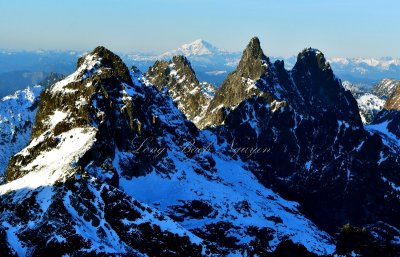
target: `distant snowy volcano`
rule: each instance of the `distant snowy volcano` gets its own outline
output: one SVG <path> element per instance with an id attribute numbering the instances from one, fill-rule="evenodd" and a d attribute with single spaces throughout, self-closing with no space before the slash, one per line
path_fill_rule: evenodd
<path id="1" fill-rule="evenodd" d="M 226 77 L 228 73 L 232 72 L 236 67 L 240 59 L 241 52 L 230 52 L 217 47 L 210 43 L 202 39 L 197 39 L 190 43 L 184 44 L 176 49 L 168 51 L 158 55 L 146 55 L 139 53 L 129 54 L 122 57 L 127 64 L 133 64 L 141 70 L 145 71 L 150 67 L 151 67 L 156 60 L 170 60 L 174 56 L 182 55 L 189 59 L 196 73 L 196 75 L 200 81 L 206 81 L 217 86 L 219 86 Z"/>
<path id="2" fill-rule="evenodd" d="M 213 55 L 228 54 L 230 53 L 226 51 L 216 47 L 210 43 L 202 39 L 198 39 L 190 43 L 184 44 L 180 47 L 178 49 L 167 52 L 166 52 L 160 56 L 169 57 L 171 57 L 177 55 L 184 55 L 188 57 L 193 56 Z"/>

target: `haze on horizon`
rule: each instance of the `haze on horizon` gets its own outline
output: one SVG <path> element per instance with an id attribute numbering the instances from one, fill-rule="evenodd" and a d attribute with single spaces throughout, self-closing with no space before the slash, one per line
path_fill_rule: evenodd
<path id="1" fill-rule="evenodd" d="M 2 14 L 0 18 L 0 49 L 35 50 L 39 49 L 54 50 L 90 50 L 99 45 L 103 45 L 114 51 L 127 52 L 143 51 L 159 53 L 170 50 L 199 38 L 205 39 L 218 47 L 231 51 L 241 51 L 252 36 L 258 36 L 267 55 L 287 57 L 295 55 L 304 48 L 311 46 L 319 49 L 329 56 L 358 57 L 400 57 L 400 36 L 397 32 L 400 24 L 400 2 L 395 0 L 374 1 L 370 0 L 331 0 L 317 1 L 313 0 L 295 1 L 251 0 L 247 1 L 231 0 L 214 1 L 210 0 L 172 0 L 168 1 L 158 0 L 137 1 L 121 0 L 61 0 L 57 1 L 45 0 L 18 0 L 14 1 L 0 0 L 0 9 Z"/>

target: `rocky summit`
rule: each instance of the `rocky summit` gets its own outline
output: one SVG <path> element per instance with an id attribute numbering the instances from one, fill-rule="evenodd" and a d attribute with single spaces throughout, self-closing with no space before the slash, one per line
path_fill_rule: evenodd
<path id="1" fill-rule="evenodd" d="M 259 95 L 266 98 L 268 102 L 272 102 L 273 100 L 271 96 L 264 93 L 257 88 L 255 84 L 259 81 L 263 81 L 261 77 L 267 73 L 271 65 L 269 60 L 263 53 L 261 49 L 259 39 L 257 38 L 252 38 L 249 44 L 243 52 L 242 57 L 235 71 L 228 75 L 227 79 L 223 82 L 220 88 L 216 91 L 215 96 L 211 101 L 208 107 L 206 117 L 199 122 L 203 127 L 210 126 L 216 126 L 222 124 L 226 116 L 230 110 L 239 104 L 242 100 L 254 95 Z"/>
<path id="2" fill-rule="evenodd" d="M 342 85 L 322 53 L 318 49 L 307 48 L 300 52 L 292 70 L 286 70 L 282 61 L 271 62 L 261 48 L 259 39 L 255 37 L 249 42 L 237 67 L 215 91 L 210 85 L 199 82 L 188 60 L 182 56 L 173 57 L 170 61 L 157 61 L 144 75 L 135 67 L 129 69 L 119 57 L 104 47 L 98 47 L 77 61 L 76 72 L 45 89 L 26 106 L 36 101 L 33 114 L 25 118 L 31 122 L 21 133 L 32 136 L 6 158 L 8 163 L 0 189 L 0 251 L 3 256 L 300 256 L 399 256 L 400 170 L 400 143 L 397 137 L 381 128 L 384 121 L 366 126 L 362 123 L 356 100 Z M 12 144 L 5 140 L 0 151 Z M 387 103 L 397 103 L 395 98 Z"/>
<path id="3" fill-rule="evenodd" d="M 146 76 L 153 85 L 157 87 L 157 89 L 161 91 L 165 88 L 180 110 L 184 113 L 186 117 L 200 127 L 199 121 L 202 120 L 206 112 L 208 106 L 214 94 L 215 89 L 214 89 L 213 85 L 206 83 L 200 83 L 196 77 L 195 73 L 186 57 L 182 56 L 174 56 L 171 61 L 156 61 L 154 65 L 150 68 L 146 74 Z"/>

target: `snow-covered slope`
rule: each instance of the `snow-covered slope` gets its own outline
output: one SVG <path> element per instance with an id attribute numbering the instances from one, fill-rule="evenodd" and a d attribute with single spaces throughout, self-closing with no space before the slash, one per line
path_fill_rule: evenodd
<path id="1" fill-rule="evenodd" d="M 382 111 L 377 114 L 371 127 L 376 129 L 384 134 L 390 138 L 397 140 L 397 144 L 400 145 L 399 141 L 400 137 L 400 87 L 397 87 L 395 90 L 386 101 L 383 107 Z"/>
<path id="2" fill-rule="evenodd" d="M 281 238 L 286 238 L 304 246 L 311 252 L 322 254 L 331 254 L 334 250 L 332 238 L 327 234 L 322 232 L 299 212 L 297 203 L 285 200 L 273 191 L 264 187 L 248 169 L 247 165 L 241 161 L 232 159 L 232 157 L 207 151 L 207 149 L 193 149 L 201 152 L 201 155 L 214 161 L 211 170 L 204 170 L 195 160 L 189 159 L 171 140 L 167 152 L 167 160 L 175 167 L 173 172 L 166 174 L 156 168 L 150 173 L 145 176 L 131 179 L 122 178 L 120 184 L 124 191 L 142 201 L 158 209 L 172 218 L 193 233 L 206 240 L 212 245 L 219 246 L 215 241 L 218 237 L 224 237 L 227 241 L 219 245 L 223 253 L 232 252 L 238 254 L 260 239 L 263 244 L 268 244 L 273 251 L 279 243 Z M 206 131 L 201 133 L 201 137 L 210 145 L 218 139 L 211 133 Z M 120 156 L 117 155 L 113 163 L 115 167 L 119 166 Z M 212 145 L 221 151 L 225 146 L 218 145 Z M 221 231 L 219 236 L 216 230 Z"/>
<path id="3" fill-rule="evenodd" d="M 360 115 L 364 124 L 372 122 L 372 121 L 378 112 L 380 112 L 385 104 L 385 100 L 383 100 L 377 96 L 373 94 L 369 93 L 365 93 L 360 96 L 356 99 L 359 107 Z"/>
<path id="4" fill-rule="evenodd" d="M 305 246 L 305 250 L 320 254 L 331 254 L 334 250 L 333 239 L 300 213 L 298 203 L 285 200 L 276 193 L 262 185 L 251 172 L 251 165 L 240 160 L 232 147 L 209 131 L 199 132 L 193 124 L 187 120 L 175 105 L 167 92 L 159 91 L 136 69 L 129 71 L 120 58 L 103 47 L 98 47 L 90 54 L 79 60 L 77 70 L 72 74 L 44 91 L 41 96 L 30 143 L 12 158 L 6 172 L 7 183 L 0 186 L 0 249 L 2 253 L 23 256 L 37 255 L 41 256 L 52 255 L 88 256 L 92 254 L 112 256 L 180 256 L 264 254 L 272 251 L 284 241 Z"/>
<path id="5" fill-rule="evenodd" d="M 13 155 L 22 149 L 29 141 L 34 120 L 36 114 L 39 95 L 43 88 L 40 86 L 36 86 L 32 87 L 29 87 L 24 90 L 15 92 L 17 93 L 5 97 L 0 100 L 0 177 L 2 177 L 12 155 Z"/>

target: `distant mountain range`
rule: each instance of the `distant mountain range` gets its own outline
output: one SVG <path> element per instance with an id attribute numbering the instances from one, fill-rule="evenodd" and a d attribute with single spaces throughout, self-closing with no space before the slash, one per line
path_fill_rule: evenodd
<path id="1" fill-rule="evenodd" d="M 77 58 L 83 54 L 83 52 L 63 51 L 12 51 L 0 50 L 0 98 L 13 93 L 18 90 L 22 90 L 28 86 L 38 84 L 43 84 L 42 82 L 46 80 L 48 76 L 52 76 L 52 73 L 65 74 L 71 73 L 75 68 Z"/>
<path id="2" fill-rule="evenodd" d="M 68 74 L 72 72 L 76 65 L 76 60 L 79 56 L 83 56 L 87 52 L 71 51 L 14 51 L 0 50 L 0 97 L 7 95 L 24 88 L 29 85 L 37 84 L 51 72 L 63 74 Z M 234 71 L 241 57 L 241 52 L 231 52 L 221 49 L 202 39 L 199 39 L 164 53 L 147 53 L 143 52 L 119 53 L 122 59 L 129 67 L 134 65 L 142 71 L 145 72 L 153 65 L 156 60 L 164 60 L 169 61 L 173 56 L 180 55 L 186 56 L 191 63 L 194 70 L 199 81 L 204 81 L 219 86 L 224 80 L 230 72 Z M 328 57 L 327 59 L 335 73 L 342 81 L 349 80 L 353 84 L 361 85 L 365 87 L 371 87 L 384 78 L 400 79 L 400 58 L 385 57 L 377 59 L 375 58 L 358 58 Z M 272 61 L 280 59 L 284 60 L 286 69 L 291 69 L 295 64 L 297 57 L 293 56 L 288 58 L 274 57 L 270 57 Z"/>
<path id="3" fill-rule="evenodd" d="M 176 55 L 184 55 L 189 59 L 200 81 L 206 81 L 218 85 L 226 78 L 227 74 L 233 71 L 239 62 L 241 56 L 241 52 L 231 52 L 221 49 L 202 39 L 198 39 L 190 43 L 183 45 L 177 49 L 160 54 L 148 54 L 138 53 L 123 55 L 122 57 L 126 63 L 132 62 L 141 70 L 145 71 L 151 66 L 154 61 L 162 59 L 167 60 Z M 364 86 L 371 87 L 384 78 L 400 79 L 400 58 L 385 57 L 381 58 L 360 58 L 328 57 L 327 60 L 331 65 L 336 74 L 340 79 L 350 81 L 354 84 L 360 84 Z M 271 61 L 279 60 L 283 60 L 285 64 L 285 69 L 292 69 L 297 59 L 296 55 L 288 58 L 278 57 L 271 57 Z"/>

